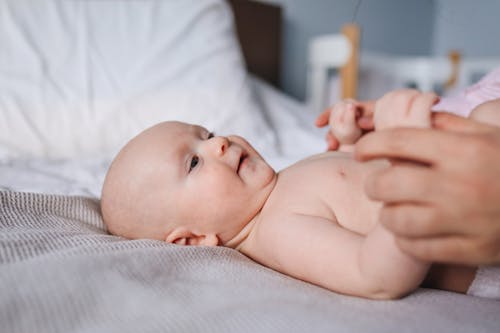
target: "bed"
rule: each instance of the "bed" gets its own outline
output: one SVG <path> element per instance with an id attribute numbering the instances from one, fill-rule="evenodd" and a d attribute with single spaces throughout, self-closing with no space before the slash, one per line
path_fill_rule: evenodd
<path id="1" fill-rule="evenodd" d="M 400 301 L 373 301 L 337 294 L 281 274 L 260 265 L 232 249 L 180 246 L 149 240 L 128 240 L 107 234 L 100 215 L 99 198 L 103 177 L 113 155 L 133 135 L 150 124 L 167 119 L 178 119 L 202 124 L 220 133 L 242 133 L 256 146 L 277 170 L 299 159 L 324 149 L 323 132 L 312 127 L 314 115 L 305 106 L 277 91 L 279 68 L 279 31 L 264 38 L 250 38 L 254 42 L 275 43 L 269 59 L 265 59 L 266 52 L 242 55 L 235 33 L 235 25 L 244 50 L 252 49 L 246 42 L 256 24 L 243 26 L 242 15 L 256 15 L 259 29 L 279 29 L 280 10 L 278 6 L 235 0 L 228 3 L 219 0 L 149 1 L 103 0 L 95 1 L 5 0 L 0 3 L 2 22 L 0 26 L 0 200 L 0 319 L 2 332 L 294 332 L 312 331 L 387 332 L 443 331 L 466 332 L 497 332 L 500 325 L 500 302 L 441 291 L 422 288 Z M 240 19 L 233 23 L 232 8 Z"/>

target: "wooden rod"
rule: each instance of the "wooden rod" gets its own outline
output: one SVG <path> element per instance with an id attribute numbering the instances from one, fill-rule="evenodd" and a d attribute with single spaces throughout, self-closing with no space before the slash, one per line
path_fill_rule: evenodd
<path id="1" fill-rule="evenodd" d="M 351 45 L 351 54 L 348 60 L 345 65 L 340 68 L 341 88 L 341 95 L 343 99 L 350 98 L 357 99 L 358 82 L 359 62 L 360 27 L 354 23 L 350 23 L 343 26 L 341 31 L 347 38 Z"/>

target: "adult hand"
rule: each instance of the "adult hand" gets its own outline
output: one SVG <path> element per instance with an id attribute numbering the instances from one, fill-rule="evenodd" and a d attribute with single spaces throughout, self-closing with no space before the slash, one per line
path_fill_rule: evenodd
<path id="1" fill-rule="evenodd" d="M 433 114 L 434 129 L 398 128 L 373 132 L 360 139 L 356 146 L 355 155 L 357 159 L 364 161 L 381 158 L 389 158 L 408 161 L 411 163 L 398 163 L 369 176 L 365 184 L 365 191 L 370 198 L 384 202 L 380 215 L 380 222 L 394 233 L 398 245 L 403 251 L 420 259 L 441 262 L 451 262 L 470 265 L 500 263 L 500 128 L 445 113 Z"/>
<path id="2" fill-rule="evenodd" d="M 335 135 L 333 129 L 333 122 L 336 121 L 334 113 L 335 108 L 342 109 L 345 105 L 345 101 L 342 101 L 329 107 L 319 115 L 315 121 L 315 125 L 318 127 L 322 127 L 330 125 L 330 130 L 326 133 L 327 150 L 337 150 L 340 146 L 340 141 Z M 373 116 L 375 101 L 371 100 L 365 101 L 347 100 L 349 104 L 353 105 L 355 109 L 355 120 L 363 134 L 374 129 Z"/>

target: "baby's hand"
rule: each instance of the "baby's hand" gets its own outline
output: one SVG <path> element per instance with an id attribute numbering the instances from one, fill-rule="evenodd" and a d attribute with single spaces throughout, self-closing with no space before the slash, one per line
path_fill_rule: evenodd
<path id="1" fill-rule="evenodd" d="M 431 128 L 431 107 L 438 102 L 439 98 L 435 93 L 429 92 L 424 93 L 413 89 L 402 89 L 392 91 L 386 94 L 375 103 L 374 121 L 375 129 L 377 130 L 395 127 L 410 127 Z"/>
<path id="2" fill-rule="evenodd" d="M 330 130 L 333 135 L 339 142 L 342 145 L 354 144 L 361 136 L 362 132 L 356 121 L 360 114 L 359 110 L 357 108 L 355 100 L 347 99 L 348 100 L 343 100 L 335 104 L 331 109 L 329 120 Z"/>
<path id="3" fill-rule="evenodd" d="M 363 130 L 369 130 L 373 129 L 372 115 L 373 107 L 373 101 L 360 102 L 352 99 L 347 99 L 337 103 L 323 112 L 316 120 L 316 126 L 321 127 L 328 125 L 331 127 L 327 134 L 326 139 L 328 146 L 328 150 L 334 150 L 338 149 L 340 145 L 350 145 L 355 143 L 363 133 Z"/>

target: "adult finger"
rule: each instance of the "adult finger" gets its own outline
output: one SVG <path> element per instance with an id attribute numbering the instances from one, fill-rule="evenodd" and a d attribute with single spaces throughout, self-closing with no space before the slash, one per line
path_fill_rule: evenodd
<path id="1" fill-rule="evenodd" d="M 441 174 L 427 167 L 418 166 L 407 164 L 397 164 L 393 166 L 375 171 L 367 176 L 365 183 L 365 192 L 371 199 L 387 203 L 416 202 L 424 203 L 425 202 L 434 202 L 442 197 L 442 193 L 445 189 L 445 186 L 435 186 L 440 182 L 444 184 Z"/>
<path id="2" fill-rule="evenodd" d="M 336 150 L 339 148 L 340 144 L 336 137 L 330 132 L 332 131 L 328 131 L 326 134 L 325 138 L 327 143 L 327 150 L 331 151 L 332 150 Z"/>
<path id="3" fill-rule="evenodd" d="M 431 109 L 434 104 L 440 99 L 435 93 L 431 92 L 426 92 L 418 95 L 413 99 L 413 102 L 407 112 L 411 115 L 410 118 L 411 120 L 410 127 L 422 127 L 426 128 L 431 126 Z"/>
<path id="4" fill-rule="evenodd" d="M 414 98 L 411 106 L 408 111 L 425 110 L 429 109 L 439 101 L 439 96 L 433 92 L 423 92 L 425 93 L 421 93 Z"/>
<path id="5" fill-rule="evenodd" d="M 461 236 L 455 236 L 447 236 L 431 238 L 412 238 L 396 237 L 396 243 L 400 249 L 404 252 L 421 260 L 437 262 L 449 262 L 455 258 L 458 261 L 463 262 L 464 255 L 467 254 L 467 248 L 465 244 L 467 239 Z"/>
<path id="6" fill-rule="evenodd" d="M 457 134 L 428 129 L 412 128 L 392 128 L 369 133 L 362 137 L 356 144 L 354 154 L 355 158 L 361 161 L 365 161 L 382 158 L 390 158 L 408 160 L 428 164 L 436 164 L 443 161 L 448 163 L 450 158 L 460 153 L 460 148 L 457 144 Z"/>
<path id="7" fill-rule="evenodd" d="M 480 263 L 486 263 L 480 256 L 478 251 L 475 251 L 473 244 L 473 239 L 458 235 L 451 235 L 447 236 L 430 238 L 412 238 L 396 237 L 396 243 L 402 251 L 412 256 L 424 261 L 441 262 L 467 264 L 472 264 L 476 265 Z"/>
<path id="8" fill-rule="evenodd" d="M 432 205 L 425 205 L 413 203 L 404 203 L 400 204 L 387 204 L 382 207 L 379 214 L 379 222 L 394 234 L 399 237 L 411 238 L 424 237 L 432 237 L 441 236 L 447 234 L 456 233 L 456 227 L 452 224 L 441 223 L 441 212 Z"/>
<path id="9" fill-rule="evenodd" d="M 453 114 L 445 112 L 436 112 L 432 114 L 432 123 L 433 127 L 437 129 L 457 132 L 464 133 L 475 133 L 488 131 L 492 127 L 488 125 L 468 118 L 464 118 L 460 116 Z"/>
<path id="10" fill-rule="evenodd" d="M 331 108 L 328 108 L 322 112 L 316 119 L 315 121 L 315 125 L 318 127 L 323 127 L 327 125 L 329 121 L 329 117 L 331 112 Z"/>

